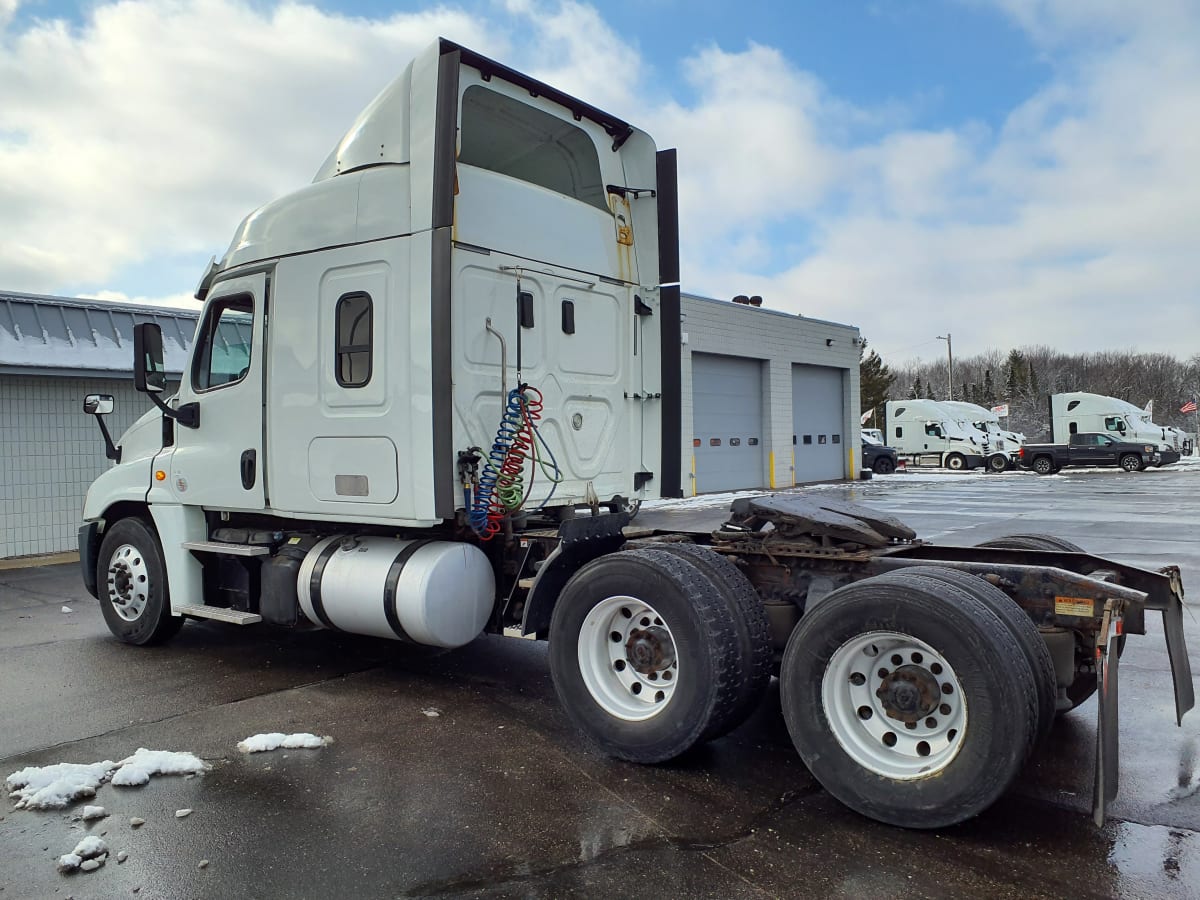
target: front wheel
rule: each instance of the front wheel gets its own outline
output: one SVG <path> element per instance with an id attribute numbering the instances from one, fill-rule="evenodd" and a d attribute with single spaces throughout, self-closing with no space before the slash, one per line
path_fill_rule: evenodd
<path id="1" fill-rule="evenodd" d="M 655 763 L 672 759 L 712 736 L 741 701 L 745 674 L 738 662 L 743 658 L 735 613 L 719 588 L 689 561 L 663 553 L 635 549 L 606 555 L 583 566 L 566 585 L 556 603 L 550 625 L 549 657 L 552 679 L 562 706 L 577 727 L 609 755 L 634 762 Z"/>
<path id="2" fill-rule="evenodd" d="M 967 463 L 965 457 L 957 453 L 947 455 L 945 463 L 947 469 L 954 471 L 961 471 L 966 469 Z"/>
<path id="3" fill-rule="evenodd" d="M 877 474 L 884 475 L 893 473 L 895 469 L 895 464 L 891 458 L 887 457 L 880 457 L 874 463 L 872 467 L 873 471 Z"/>
<path id="4" fill-rule="evenodd" d="M 914 828 L 939 828 L 963 821 L 987 808 L 1015 779 L 1037 726 L 1034 678 L 1016 640 L 999 618 L 975 598 L 917 578 L 889 579 L 872 578 L 835 590 L 807 612 L 787 643 L 780 675 L 783 712 L 792 740 L 815 778 L 836 798 L 859 813 L 885 823 Z"/>
<path id="5" fill-rule="evenodd" d="M 151 645 L 165 642 L 175 635 L 183 625 L 183 617 L 171 615 L 165 566 L 158 538 L 152 528 L 141 518 L 120 519 L 106 530 L 101 546 L 97 566 L 97 585 L 102 614 L 110 631 L 122 642 L 140 645 Z"/>
<path id="6" fill-rule="evenodd" d="M 1128 453 L 1120 457 L 1119 464 L 1126 472 L 1134 472 L 1141 471 L 1144 467 L 1141 457 L 1133 453 Z"/>

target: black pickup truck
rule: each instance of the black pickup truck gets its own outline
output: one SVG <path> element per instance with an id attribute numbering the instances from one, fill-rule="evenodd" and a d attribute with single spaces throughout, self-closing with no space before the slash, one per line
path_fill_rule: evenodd
<path id="1" fill-rule="evenodd" d="M 1161 461 L 1159 451 L 1151 444 L 1121 441 L 1101 433 L 1078 433 L 1070 436 L 1068 444 L 1025 444 L 1019 452 L 1019 465 L 1045 476 L 1068 466 L 1119 466 L 1127 471 L 1139 471 L 1149 465 L 1158 465 Z"/>

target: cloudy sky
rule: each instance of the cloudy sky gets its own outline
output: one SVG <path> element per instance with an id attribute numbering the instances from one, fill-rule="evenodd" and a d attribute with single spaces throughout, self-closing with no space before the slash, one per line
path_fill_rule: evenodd
<path id="1" fill-rule="evenodd" d="M 717 297 L 759 292 L 769 306 L 857 325 L 884 356 L 898 361 L 945 352 L 934 336 L 951 331 L 957 353 L 1048 343 L 1066 350 L 1137 349 L 1189 356 L 1200 351 L 1200 0 L 792 0 L 614 0 L 593 5 L 555 0 L 470 0 L 433 4 L 350 0 L 314 4 L 258 0 L 0 0 L 0 289 L 175 302 L 190 295 L 210 254 L 220 256 L 244 213 L 308 181 L 355 115 L 421 48 L 440 34 L 529 72 L 645 128 L 660 145 L 680 149 L 684 289 Z"/>

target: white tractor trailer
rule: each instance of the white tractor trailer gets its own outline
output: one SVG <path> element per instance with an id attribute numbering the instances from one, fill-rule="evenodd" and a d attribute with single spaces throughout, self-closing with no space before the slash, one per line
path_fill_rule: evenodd
<path id="1" fill-rule="evenodd" d="M 779 675 L 784 713 L 796 748 L 824 787 L 863 815 L 907 827 L 941 827 L 973 816 L 1007 789 L 1056 716 L 1099 692 L 1096 817 L 1116 791 L 1118 634 L 1142 634 L 1146 609 L 1163 613 L 1179 717 L 1193 705 L 1177 567 L 1151 571 L 1097 558 L 1054 536 L 1012 536 L 974 549 L 924 544 L 906 525 L 863 506 L 792 494 L 738 500 L 719 531 L 634 529 L 630 513 L 640 498 L 681 496 L 680 323 L 675 154 L 619 118 L 444 39 L 423 52 L 360 114 L 311 182 L 249 215 L 198 285 L 203 310 L 178 391 L 166 400 L 161 334 L 153 323 L 135 331 L 135 384 L 157 405 L 114 443 L 103 431 L 111 466 L 88 490 L 80 533 L 82 572 L 114 636 L 134 646 L 165 642 L 189 619 L 214 619 L 245 627 L 323 628 L 376 636 L 404 647 L 461 647 L 485 632 L 548 638 L 551 675 L 567 714 L 589 738 L 613 756 L 645 764 L 669 760 L 738 726 L 763 699 L 771 675 Z M 92 394 L 84 404 L 102 425 L 113 398 Z"/>

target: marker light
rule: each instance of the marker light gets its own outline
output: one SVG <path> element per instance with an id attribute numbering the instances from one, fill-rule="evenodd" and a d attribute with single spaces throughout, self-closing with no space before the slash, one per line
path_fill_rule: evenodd
<path id="1" fill-rule="evenodd" d="M 165 471 L 161 470 L 156 470 L 154 474 L 155 480 L 160 482 L 166 480 L 166 475 Z"/>

